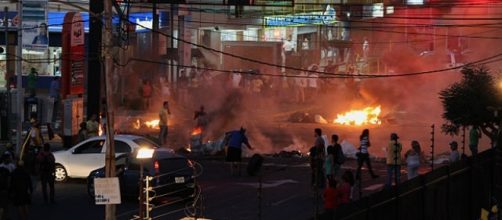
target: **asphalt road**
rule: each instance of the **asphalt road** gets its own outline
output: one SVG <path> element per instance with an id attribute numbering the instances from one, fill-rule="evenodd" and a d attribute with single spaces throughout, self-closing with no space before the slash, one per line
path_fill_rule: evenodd
<path id="1" fill-rule="evenodd" d="M 202 195 L 201 210 L 197 210 L 200 216 L 211 219 L 260 219 L 288 219 L 308 219 L 315 214 L 315 195 L 310 185 L 310 170 L 306 158 L 265 158 L 264 165 L 262 169 L 262 180 L 261 201 L 259 197 L 258 188 L 259 177 L 248 177 L 243 166 L 242 176 L 230 176 L 229 167 L 220 160 L 199 160 L 204 169 L 198 181 L 202 189 Z M 79 220 L 104 219 L 104 206 L 94 204 L 93 200 L 87 195 L 85 180 L 72 179 L 67 182 L 56 184 L 56 204 L 43 204 L 40 184 L 38 184 L 32 199 L 32 205 L 30 209 L 30 219 L 53 220 L 64 219 Z M 185 203 L 181 202 L 154 209 L 152 215 L 153 219 L 179 219 L 186 216 Z M 363 193 L 366 194 L 380 190 L 385 179 L 385 168 L 383 163 L 374 163 L 375 170 L 381 177 L 375 180 L 369 178 L 368 172 L 363 172 Z M 137 212 L 137 202 L 130 198 L 117 206 L 117 219 L 131 219 Z M 353 169 L 356 161 L 348 160 L 344 166 L 347 169 Z M 10 211 L 13 219 L 17 219 L 15 211 L 12 207 Z M 322 199 L 319 199 L 319 210 L 322 210 Z M 172 201 L 164 201 L 158 205 L 170 203 Z"/>

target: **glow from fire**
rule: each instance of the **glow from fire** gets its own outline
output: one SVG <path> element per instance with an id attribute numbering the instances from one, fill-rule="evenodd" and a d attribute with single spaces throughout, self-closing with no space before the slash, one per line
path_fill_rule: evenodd
<path id="1" fill-rule="evenodd" d="M 136 121 L 132 122 L 132 127 L 137 130 L 138 130 L 145 127 L 153 129 L 160 129 L 159 125 L 159 121 L 158 119 L 154 120 L 144 121 L 140 119 L 136 119 Z"/>
<path id="2" fill-rule="evenodd" d="M 161 121 L 157 119 L 155 120 L 146 121 L 145 124 L 147 127 L 152 128 L 158 129 L 159 127 L 159 122 Z"/>
<path id="3" fill-rule="evenodd" d="M 201 134 L 202 132 L 202 131 L 201 127 L 198 127 L 194 128 L 192 132 L 192 136 Z"/>
<path id="4" fill-rule="evenodd" d="M 137 119 L 136 122 L 133 123 L 133 128 L 136 129 L 140 129 L 141 128 L 141 124 L 139 119 Z"/>
<path id="5" fill-rule="evenodd" d="M 353 125 L 357 126 L 373 124 L 371 125 L 380 125 L 382 121 L 378 118 L 381 112 L 381 108 L 382 107 L 378 106 L 376 107 L 368 107 L 361 110 L 353 110 L 346 112 L 343 114 L 338 114 L 336 119 L 335 119 L 333 123 L 337 124 L 348 125 Z"/>
<path id="6" fill-rule="evenodd" d="M 100 113 L 98 127 L 98 136 L 100 136 L 105 132 L 103 132 L 104 130 L 102 121 L 102 117 Z"/>

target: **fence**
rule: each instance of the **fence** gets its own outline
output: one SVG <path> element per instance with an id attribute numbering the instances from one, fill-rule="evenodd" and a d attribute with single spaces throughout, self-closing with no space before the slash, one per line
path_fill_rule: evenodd
<path id="1" fill-rule="evenodd" d="M 375 219 L 398 220 L 424 220 L 443 219 L 468 220 L 479 219 L 481 208 L 487 209 L 490 205 L 490 201 L 495 187 L 494 168 L 495 170 L 495 149 L 490 149 L 479 154 L 477 158 L 470 158 L 453 163 L 449 165 L 438 168 L 431 172 L 408 181 L 402 183 L 396 188 L 375 193 L 338 209 L 335 215 L 335 219 L 340 220 L 371 220 Z"/>

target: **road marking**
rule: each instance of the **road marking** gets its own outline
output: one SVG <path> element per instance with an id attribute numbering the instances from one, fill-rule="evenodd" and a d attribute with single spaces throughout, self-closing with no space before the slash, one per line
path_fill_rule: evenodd
<path id="1" fill-rule="evenodd" d="M 282 200 L 275 202 L 270 205 L 274 206 L 277 206 L 293 199 L 299 196 L 297 195 L 293 195 L 291 196 L 286 198 Z"/>
<path id="2" fill-rule="evenodd" d="M 281 180 L 271 181 L 267 183 L 262 183 L 262 188 L 270 188 L 277 187 L 284 184 L 291 183 L 297 183 L 299 182 L 291 179 L 284 179 L 286 180 Z M 250 186 L 254 188 L 258 188 L 259 187 L 259 183 L 235 183 L 239 185 Z"/>
<path id="3" fill-rule="evenodd" d="M 383 187 L 385 185 L 383 184 L 376 184 L 369 186 L 363 189 L 366 190 L 371 191 L 379 189 Z"/>

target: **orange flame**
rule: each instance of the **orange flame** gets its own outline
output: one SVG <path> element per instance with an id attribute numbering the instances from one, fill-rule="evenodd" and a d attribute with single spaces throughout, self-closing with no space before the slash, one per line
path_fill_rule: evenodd
<path id="1" fill-rule="evenodd" d="M 382 121 L 378 118 L 381 112 L 381 108 L 382 107 L 378 106 L 376 107 L 368 107 L 361 110 L 352 110 L 347 112 L 343 114 L 338 114 L 336 119 L 335 119 L 333 123 L 345 125 L 353 125 L 357 126 L 373 124 L 371 125 L 380 125 Z"/>
<path id="2" fill-rule="evenodd" d="M 137 119 L 136 122 L 133 123 L 133 128 L 136 129 L 140 129 L 141 128 L 141 124 L 139 119 Z"/>
<path id="3" fill-rule="evenodd" d="M 202 133 L 202 128 L 201 127 L 198 127 L 194 128 L 194 129 L 191 134 L 192 134 L 192 136 L 198 135 Z"/>
<path id="4" fill-rule="evenodd" d="M 138 119 L 136 119 L 136 121 L 132 123 L 132 127 L 137 130 L 138 130 L 145 126 L 148 128 L 155 129 L 160 129 L 159 125 L 159 121 L 157 118 L 156 120 L 144 121 L 142 124 L 142 120 Z"/>
<path id="5" fill-rule="evenodd" d="M 150 128 L 159 129 L 159 124 L 160 120 L 156 119 L 157 120 L 153 120 L 147 121 L 146 120 L 145 125 Z"/>

